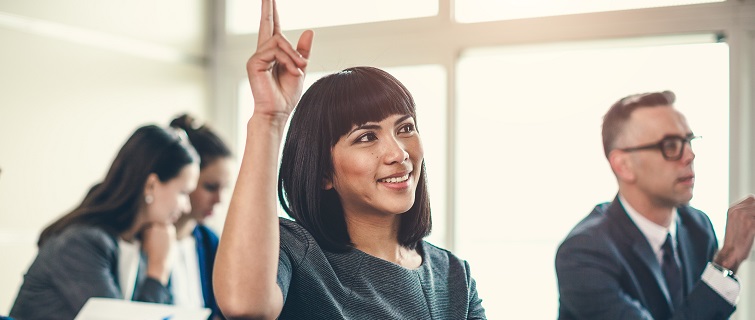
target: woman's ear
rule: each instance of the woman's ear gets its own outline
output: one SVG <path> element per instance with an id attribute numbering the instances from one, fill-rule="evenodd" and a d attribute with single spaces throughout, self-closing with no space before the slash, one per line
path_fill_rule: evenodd
<path id="1" fill-rule="evenodd" d="M 634 164 L 631 156 L 629 153 L 618 150 L 612 150 L 609 154 L 609 163 L 613 171 L 619 180 L 626 182 L 634 182 L 636 178 L 634 171 Z"/>
<path id="2" fill-rule="evenodd" d="M 154 196 L 154 191 L 159 181 L 159 179 L 155 173 L 150 173 L 146 180 L 144 187 L 144 193 L 145 197 L 149 196 L 150 197 Z"/>
<path id="3" fill-rule="evenodd" d="M 327 177 L 323 179 L 322 187 L 324 190 L 328 190 L 333 189 L 333 183 L 331 178 Z"/>

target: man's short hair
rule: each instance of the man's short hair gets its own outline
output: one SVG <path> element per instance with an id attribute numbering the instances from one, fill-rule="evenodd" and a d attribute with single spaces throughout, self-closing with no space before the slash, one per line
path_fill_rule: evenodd
<path id="1" fill-rule="evenodd" d="M 615 144 L 618 137 L 623 131 L 632 113 L 637 109 L 643 107 L 672 106 L 675 101 L 675 94 L 670 91 L 663 91 L 630 95 L 619 100 L 613 105 L 603 117 L 602 132 L 602 137 L 605 156 L 608 158 L 609 153 L 616 148 Z"/>

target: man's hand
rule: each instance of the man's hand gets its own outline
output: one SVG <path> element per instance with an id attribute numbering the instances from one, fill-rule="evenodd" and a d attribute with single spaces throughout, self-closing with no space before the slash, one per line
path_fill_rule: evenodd
<path id="1" fill-rule="evenodd" d="M 713 260 L 715 263 L 736 273 L 740 264 L 749 257 L 755 237 L 755 196 L 750 195 L 743 200 L 729 208 L 727 217 L 727 221 L 723 246 L 716 256 Z"/>

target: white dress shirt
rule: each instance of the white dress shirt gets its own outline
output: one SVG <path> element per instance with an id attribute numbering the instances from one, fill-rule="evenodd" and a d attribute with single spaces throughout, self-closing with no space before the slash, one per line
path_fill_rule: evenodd
<path id="1" fill-rule="evenodd" d="M 140 254 L 140 242 L 136 240 L 129 242 L 119 238 L 118 243 L 119 256 L 118 263 L 118 279 L 123 299 L 128 300 L 132 300 L 141 257 Z"/>
<path id="2" fill-rule="evenodd" d="M 632 207 L 620 193 L 619 200 L 630 218 L 635 224 L 644 236 L 650 245 L 659 263 L 662 264 L 663 251 L 662 247 L 669 232 L 671 234 L 672 242 L 677 263 L 682 266 L 678 253 L 677 231 L 678 213 L 676 208 L 672 209 L 672 223 L 668 228 L 658 225 L 646 218 Z M 731 304 L 735 306 L 738 300 L 740 291 L 740 283 L 734 279 L 724 276 L 709 262 L 704 271 L 701 279 L 716 292 Z"/>
<path id="3" fill-rule="evenodd" d="M 196 240 L 192 235 L 178 241 L 177 259 L 171 277 L 171 287 L 173 294 L 174 304 L 178 306 L 197 307 L 204 308 L 204 302 L 202 288 L 200 279 L 199 263 L 196 246 Z"/>

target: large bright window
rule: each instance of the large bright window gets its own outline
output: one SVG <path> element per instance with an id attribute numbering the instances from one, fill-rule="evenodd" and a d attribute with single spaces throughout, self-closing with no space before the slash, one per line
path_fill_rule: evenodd
<path id="1" fill-rule="evenodd" d="M 616 100 L 629 94 L 672 89 L 677 95 L 677 108 L 685 114 L 693 131 L 705 138 L 694 142 L 696 177 L 695 197 L 691 203 L 709 214 L 719 236 L 723 234 L 728 203 L 729 125 L 728 45 L 706 41 L 710 37 L 692 38 L 675 39 L 646 39 L 584 44 L 471 50 L 464 52 L 458 64 L 458 100 L 456 124 L 456 252 L 469 261 L 490 319 L 553 319 L 557 316 L 558 300 L 554 263 L 556 248 L 572 227 L 598 203 L 612 200 L 617 192 L 616 183 L 602 151 L 600 126 L 603 115 Z"/>
<path id="2" fill-rule="evenodd" d="M 341 0 L 320 0 L 316 1 L 298 0 L 276 1 L 279 11 L 285 13 L 282 22 L 282 28 L 287 30 L 322 27 L 343 25 L 433 16 L 438 14 L 438 0 L 413 0 L 409 1 L 399 0 L 365 1 Z M 228 0 L 226 10 L 226 28 L 229 33 L 240 34 L 257 32 L 259 26 L 260 8 L 260 1 L 236 0 Z"/>
<path id="3" fill-rule="evenodd" d="M 672 6 L 695 4 L 700 3 L 721 2 L 725 0 L 629 0 L 607 1 L 584 0 L 468 0 L 454 1 L 455 7 L 455 17 L 457 21 L 466 23 L 499 20 L 515 19 L 561 15 L 594 12 Z"/>

